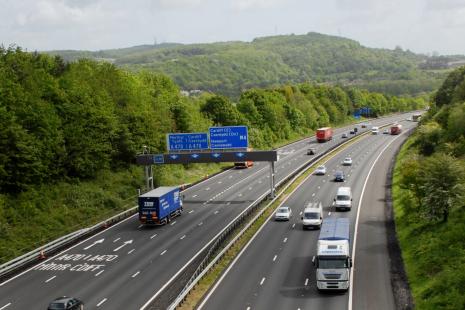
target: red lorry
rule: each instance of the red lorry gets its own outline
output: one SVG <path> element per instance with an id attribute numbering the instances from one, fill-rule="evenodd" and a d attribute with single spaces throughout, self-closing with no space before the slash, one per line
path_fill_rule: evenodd
<path id="1" fill-rule="evenodd" d="M 391 126 L 390 131 L 391 135 L 397 135 L 401 133 L 402 131 L 402 125 L 398 124 Z"/>
<path id="2" fill-rule="evenodd" d="M 323 127 L 325 128 L 321 128 L 317 129 L 316 136 L 317 141 L 320 142 L 325 142 L 331 140 L 333 136 L 333 131 L 331 127 Z"/>

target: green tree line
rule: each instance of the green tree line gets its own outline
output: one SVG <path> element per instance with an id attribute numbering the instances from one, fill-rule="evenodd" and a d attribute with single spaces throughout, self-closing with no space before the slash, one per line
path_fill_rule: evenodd
<path id="1" fill-rule="evenodd" d="M 465 237 L 465 211 L 464 207 L 465 177 L 465 66 L 452 72 L 433 96 L 433 102 L 428 112 L 422 117 L 421 124 L 404 149 L 401 158 L 397 164 L 394 195 L 396 210 L 396 224 L 408 275 L 417 309 L 461 309 L 465 307 L 465 266 L 463 241 Z"/>

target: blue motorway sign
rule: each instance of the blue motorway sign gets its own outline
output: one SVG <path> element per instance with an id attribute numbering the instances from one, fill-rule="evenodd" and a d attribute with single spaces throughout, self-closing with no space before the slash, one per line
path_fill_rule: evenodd
<path id="1" fill-rule="evenodd" d="M 201 150 L 208 149 L 208 137 L 207 133 L 171 133 L 167 135 L 167 147 L 168 151 L 178 151 L 197 150 Z"/>
<path id="2" fill-rule="evenodd" d="M 247 126 L 228 126 L 224 127 L 209 127 L 210 137 L 210 149 L 225 149 L 244 148 L 248 148 L 248 135 Z"/>

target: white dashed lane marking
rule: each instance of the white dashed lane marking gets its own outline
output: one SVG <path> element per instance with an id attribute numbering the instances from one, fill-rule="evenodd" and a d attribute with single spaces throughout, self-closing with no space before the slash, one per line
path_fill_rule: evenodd
<path id="1" fill-rule="evenodd" d="M 184 236 L 180 237 L 180 240 L 183 240 L 186 236 L 187 235 L 182 235 Z"/>
<path id="2" fill-rule="evenodd" d="M 95 273 L 95 277 L 99 276 L 100 274 L 104 272 L 104 270 L 99 271 L 96 275 Z"/>
<path id="3" fill-rule="evenodd" d="M 156 237 L 158 235 L 156 234 L 153 235 L 149 238 L 152 239 Z"/>
<path id="4" fill-rule="evenodd" d="M 135 278 L 140 272 L 141 271 L 137 271 L 136 273 L 132 275 L 132 278 Z"/>
<path id="5" fill-rule="evenodd" d="M 97 307 L 99 307 L 108 300 L 106 299 L 108 298 L 105 298 L 97 304 Z"/>
<path id="6" fill-rule="evenodd" d="M 277 256 L 276 254 L 273 258 L 273 262 L 276 261 L 277 257 Z"/>
<path id="7" fill-rule="evenodd" d="M 114 243 L 121 239 L 122 238 L 118 238 L 113 241 Z"/>
<path id="8" fill-rule="evenodd" d="M 165 251 L 161 252 L 160 256 L 164 255 L 167 251 L 168 250 L 163 250 Z"/>
<path id="9" fill-rule="evenodd" d="M 55 277 L 56 279 L 56 276 L 52 276 L 52 277 L 46 280 L 45 283 L 47 283 L 54 279 Z"/>
<path id="10" fill-rule="evenodd" d="M 264 285 L 263 284 L 265 280 L 265 277 L 263 277 L 260 283 L 260 285 Z"/>
<path id="11" fill-rule="evenodd" d="M 133 249 L 129 251 L 128 254 L 130 254 L 136 250 L 134 249 Z"/>

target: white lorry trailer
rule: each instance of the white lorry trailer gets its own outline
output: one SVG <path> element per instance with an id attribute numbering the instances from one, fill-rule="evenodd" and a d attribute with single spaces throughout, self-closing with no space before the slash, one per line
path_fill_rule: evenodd
<path id="1" fill-rule="evenodd" d="M 350 283 L 350 269 L 352 266 L 352 260 L 350 256 L 350 240 L 349 236 L 350 232 L 349 227 L 350 223 L 348 218 L 326 218 L 323 222 L 320 233 L 317 246 L 317 256 L 313 256 L 313 263 L 316 268 L 316 278 L 318 290 L 337 290 L 348 291 Z"/>

